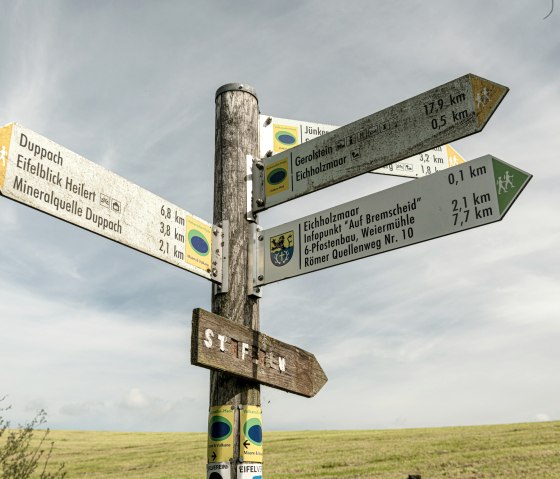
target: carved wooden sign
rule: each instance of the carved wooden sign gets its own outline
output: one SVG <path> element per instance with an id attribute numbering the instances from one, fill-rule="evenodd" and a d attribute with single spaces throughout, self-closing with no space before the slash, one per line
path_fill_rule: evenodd
<path id="1" fill-rule="evenodd" d="M 327 377 L 313 354 L 291 345 L 284 343 L 259 332 L 202 309 L 195 309 L 193 313 L 191 351 L 191 364 L 211 369 L 223 371 L 238 376 L 269 386 L 306 397 L 314 397 L 327 381 Z"/>

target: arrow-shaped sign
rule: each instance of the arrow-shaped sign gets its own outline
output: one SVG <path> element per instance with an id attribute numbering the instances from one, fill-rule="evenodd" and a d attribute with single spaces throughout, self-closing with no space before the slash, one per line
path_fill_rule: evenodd
<path id="1" fill-rule="evenodd" d="M 262 384 L 306 397 L 313 397 L 327 381 L 327 377 L 313 354 L 277 340 L 259 332 L 202 309 L 194 309 L 192 324 L 191 364 L 211 369 L 224 371 Z"/>
<path id="2" fill-rule="evenodd" d="M 254 282 L 256 286 L 270 283 L 425 241 L 501 220 L 533 175 L 531 175 L 489 155 L 477 159 L 414 181 L 403 184 L 261 232 L 259 238 L 257 251 L 259 268 Z"/>
<path id="3" fill-rule="evenodd" d="M 359 175 L 481 131 L 508 91 L 506 87 L 471 74 L 462 77 L 309 141 L 256 163 L 253 169 L 253 211 L 257 212 Z"/>
<path id="4" fill-rule="evenodd" d="M 259 144 L 261 158 L 265 158 L 270 152 L 277 154 L 337 129 L 339 126 L 279 118 L 259 114 Z M 457 151 L 450 145 L 442 145 L 397 162 L 385 166 L 372 171 L 370 173 L 412 178 L 419 178 L 459 164 L 465 161 Z"/>
<path id="5" fill-rule="evenodd" d="M 17 124 L 10 124 L 0 129 L 0 191 L 2 195 L 41 211 L 218 283 L 222 283 L 222 230 L 169 202 L 42 136 Z"/>

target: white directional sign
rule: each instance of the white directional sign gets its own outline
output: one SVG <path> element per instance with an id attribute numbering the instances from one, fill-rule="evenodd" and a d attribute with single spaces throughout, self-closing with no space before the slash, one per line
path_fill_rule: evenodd
<path id="1" fill-rule="evenodd" d="M 263 158 L 271 154 L 277 154 L 325 134 L 338 128 L 338 126 L 327 124 L 316 123 L 273 117 L 265 115 L 259 115 L 259 139 L 260 157 Z"/>
<path id="2" fill-rule="evenodd" d="M 257 212 L 350 178 L 404 159 L 481 131 L 507 92 L 509 88 L 469 74 L 355 122 L 349 124 L 258 162 L 253 169 L 253 211 Z"/>
<path id="3" fill-rule="evenodd" d="M 338 126 L 272 117 L 264 115 L 259 115 L 259 135 L 260 157 L 265 158 L 270 151 L 274 154 L 281 153 L 291 148 L 337 129 Z M 413 178 L 423 177 L 449 167 L 455 166 L 465 161 L 459 153 L 450 145 L 443 145 L 371 171 L 370 173 Z"/>
<path id="4" fill-rule="evenodd" d="M 222 233 L 221 229 L 187 212 L 181 208 L 165 200 L 38 134 L 17 124 L 10 124 L 0 129 L 0 191 L 2 195 L 162 260 L 218 283 L 222 283 Z"/>
<path id="5" fill-rule="evenodd" d="M 494 157 L 489 155 L 414 181 L 406 183 L 264 231 L 259 234 L 258 269 L 255 284 L 262 285 L 366 257 L 501 220 L 532 176 Z"/>

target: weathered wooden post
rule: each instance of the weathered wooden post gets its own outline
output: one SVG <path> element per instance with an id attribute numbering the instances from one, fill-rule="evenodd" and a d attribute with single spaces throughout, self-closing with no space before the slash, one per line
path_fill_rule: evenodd
<path id="1" fill-rule="evenodd" d="M 259 330 L 259 309 L 258 298 L 248 296 L 250 281 L 248 263 L 248 247 L 251 241 L 250 223 L 247 219 L 247 155 L 258 156 L 258 101 L 255 90 L 251 86 L 235 83 L 221 86 L 216 93 L 215 166 L 214 189 L 214 225 L 228 221 L 229 248 L 227 274 L 227 292 L 221 291 L 219 287 L 214 287 L 212 298 L 212 312 L 255 330 Z M 209 435 L 227 434 L 227 430 L 218 422 L 213 432 L 213 412 L 224 406 L 234 411 L 233 436 L 233 455 L 231 465 L 231 478 L 237 478 L 237 467 L 239 460 L 240 412 L 243 406 L 260 406 L 260 385 L 223 372 L 212 370 L 210 374 L 210 408 Z M 213 462 L 209 447 L 208 463 Z"/>

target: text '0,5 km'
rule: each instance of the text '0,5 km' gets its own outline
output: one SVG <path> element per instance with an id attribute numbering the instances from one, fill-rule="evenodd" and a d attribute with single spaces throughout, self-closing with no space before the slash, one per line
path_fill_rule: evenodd
<path id="1" fill-rule="evenodd" d="M 253 211 L 257 212 L 348 179 L 410 157 L 481 131 L 508 91 L 506 87 L 474 75 L 469 74 L 431 90 L 301 144 L 264 159 L 253 168 Z"/>

